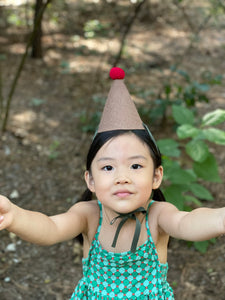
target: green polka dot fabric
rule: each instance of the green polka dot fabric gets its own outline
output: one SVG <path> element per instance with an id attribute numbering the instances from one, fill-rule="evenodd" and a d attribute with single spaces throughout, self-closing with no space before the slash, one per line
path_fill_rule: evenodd
<path id="1" fill-rule="evenodd" d="M 99 201 L 100 209 L 100 219 L 99 226 L 91 246 L 88 257 L 83 259 L 83 277 L 79 282 L 70 300 L 88 300 L 133 299 L 146 300 L 148 299 L 157 300 L 161 299 L 166 300 L 174 300 L 173 292 L 167 281 L 168 264 L 161 264 L 158 259 L 156 248 L 151 235 L 148 223 L 148 214 L 146 214 L 146 225 L 148 236 L 148 238 L 145 243 L 138 247 L 135 253 L 129 252 L 117 253 L 109 252 L 102 248 L 98 238 L 102 222 L 102 207 Z M 154 202 L 153 200 L 150 205 Z"/>

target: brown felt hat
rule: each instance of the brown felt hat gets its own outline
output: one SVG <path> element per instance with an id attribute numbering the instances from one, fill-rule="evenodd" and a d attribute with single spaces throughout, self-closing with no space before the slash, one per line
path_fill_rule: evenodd
<path id="1" fill-rule="evenodd" d="M 122 130 L 144 129 L 143 123 L 139 115 L 135 105 L 124 83 L 125 72 L 119 68 L 112 68 L 110 71 L 110 77 L 114 80 L 112 84 L 107 98 L 98 129 L 98 133 L 107 131 L 124 129 Z"/>

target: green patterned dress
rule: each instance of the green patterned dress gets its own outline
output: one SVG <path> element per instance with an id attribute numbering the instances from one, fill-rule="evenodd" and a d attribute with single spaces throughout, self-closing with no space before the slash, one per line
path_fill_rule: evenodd
<path id="1" fill-rule="evenodd" d="M 94 238 L 87 258 L 83 258 L 83 277 L 79 282 L 70 300 L 100 300 L 132 299 L 145 300 L 149 299 L 153 300 L 157 300 L 161 299 L 166 300 L 174 300 L 173 292 L 167 281 L 168 264 L 161 264 L 158 259 L 156 248 L 151 235 L 148 223 L 148 212 L 146 215 L 146 225 L 148 236 L 146 242 L 137 248 L 135 253 L 129 252 L 117 253 L 109 252 L 102 248 L 98 238 L 102 222 L 102 206 L 99 201 L 100 211 L 100 219 L 98 228 Z M 154 202 L 153 200 L 149 206 Z"/>

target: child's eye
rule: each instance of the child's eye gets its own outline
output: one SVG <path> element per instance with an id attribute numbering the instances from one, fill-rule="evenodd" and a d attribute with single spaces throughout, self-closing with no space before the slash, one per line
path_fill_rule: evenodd
<path id="1" fill-rule="evenodd" d="M 134 164 L 130 167 L 133 169 L 139 169 L 143 167 L 139 164 Z"/>
<path id="2" fill-rule="evenodd" d="M 113 167 L 109 165 L 105 166 L 102 168 L 104 171 L 109 171 L 113 170 Z"/>

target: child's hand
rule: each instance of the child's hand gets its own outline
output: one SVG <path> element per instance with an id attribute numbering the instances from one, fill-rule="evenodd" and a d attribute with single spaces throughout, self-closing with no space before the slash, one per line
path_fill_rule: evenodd
<path id="1" fill-rule="evenodd" d="M 1 195 L 0 196 L 0 230 L 4 229 L 10 226 L 13 220 L 12 208 L 12 204 L 9 199 Z"/>

